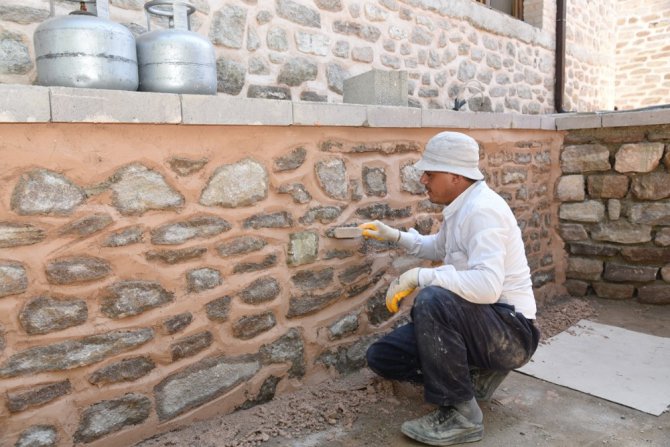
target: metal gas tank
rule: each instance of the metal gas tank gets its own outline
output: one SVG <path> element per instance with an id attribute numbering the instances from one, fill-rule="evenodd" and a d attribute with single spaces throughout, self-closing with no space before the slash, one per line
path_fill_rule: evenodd
<path id="1" fill-rule="evenodd" d="M 77 0 L 83 9 L 65 17 L 52 17 L 38 26 L 34 33 L 34 41 L 38 84 L 48 86 L 59 86 L 124 90 L 137 90 L 139 82 L 135 38 L 126 27 L 108 20 L 108 0 L 89 0 L 81 2 Z M 85 7 L 87 3 L 96 3 L 98 17 L 86 12 Z M 50 0 L 51 4 L 51 15 L 54 16 L 54 0 Z"/>
<path id="2" fill-rule="evenodd" d="M 147 15 L 148 29 L 151 25 L 149 14 L 169 17 L 169 29 L 154 30 L 137 37 L 137 47 L 139 78 L 139 90 L 144 91 L 191 94 L 216 94 L 217 88 L 216 59 L 214 48 L 210 41 L 199 34 L 190 30 L 189 16 L 196 10 L 192 5 L 174 1 L 156 0 L 144 4 Z"/>

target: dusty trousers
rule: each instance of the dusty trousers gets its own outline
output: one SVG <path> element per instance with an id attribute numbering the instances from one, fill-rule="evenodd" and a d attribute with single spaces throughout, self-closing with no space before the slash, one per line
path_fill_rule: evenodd
<path id="1" fill-rule="evenodd" d="M 469 400 L 475 395 L 470 373 L 472 368 L 502 371 L 508 371 L 519 367 L 529 361 L 537 347 L 540 335 L 539 330 L 521 314 L 515 312 L 513 306 L 504 304 L 475 304 L 465 300 L 456 294 L 440 287 L 431 286 L 421 290 L 415 300 L 411 312 L 412 322 L 397 328 L 374 343 L 369 347 L 366 355 L 369 368 L 379 375 L 388 379 L 418 382 L 424 385 L 425 401 L 446 407 Z"/>

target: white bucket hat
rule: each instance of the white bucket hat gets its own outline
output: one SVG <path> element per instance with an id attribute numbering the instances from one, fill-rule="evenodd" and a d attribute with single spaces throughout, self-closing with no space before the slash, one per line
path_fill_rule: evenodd
<path id="1" fill-rule="evenodd" d="M 484 177 L 478 167 L 479 161 L 479 147 L 476 141 L 472 138 L 464 134 L 456 132 L 441 132 L 430 139 L 426 145 L 422 157 L 418 162 L 414 164 L 414 168 L 419 171 L 433 171 L 453 173 L 475 180 L 482 180 Z"/>

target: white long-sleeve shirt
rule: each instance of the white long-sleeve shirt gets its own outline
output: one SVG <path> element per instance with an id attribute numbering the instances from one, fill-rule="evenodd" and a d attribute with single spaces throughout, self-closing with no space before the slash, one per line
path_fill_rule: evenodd
<path id="1" fill-rule="evenodd" d="M 520 230 L 515 217 L 505 200 L 488 187 L 484 181 L 477 181 L 443 209 L 443 222 L 437 234 L 425 236 L 412 229 L 408 232 L 401 232 L 399 245 L 407 250 L 409 254 L 425 259 L 443 261 L 443 265 L 435 268 L 421 268 L 419 272 L 419 287 L 439 286 L 454 292 L 470 302 L 482 304 L 504 303 L 514 305 L 516 310 L 529 319 L 535 319 L 536 309 L 529 269 Z"/>

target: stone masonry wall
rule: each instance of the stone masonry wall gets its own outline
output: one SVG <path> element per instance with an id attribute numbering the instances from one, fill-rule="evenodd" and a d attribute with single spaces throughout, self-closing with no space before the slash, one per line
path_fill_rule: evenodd
<path id="1" fill-rule="evenodd" d="M 616 73 L 616 96 L 615 105 L 622 110 L 670 103 L 670 0 L 650 0 L 642 2 L 631 0 L 618 1 L 619 17 L 617 24 Z"/>
<path id="2" fill-rule="evenodd" d="M 365 347 L 379 334 L 405 318 L 403 313 L 393 317 L 385 310 L 384 296 L 389 280 L 418 262 L 404 256 L 392 243 L 332 239 L 332 228 L 378 218 L 401 228 L 414 227 L 425 233 L 435 230 L 441 217 L 439 208 L 428 203 L 411 163 L 417 159 L 423 144 L 437 130 L 292 127 L 63 124 L 3 124 L 0 146 L 3 168 L 0 186 L 0 389 L 0 446 L 125 445 L 200 418 L 258 404 L 309 379 L 345 373 L 363 366 Z M 563 282 L 564 274 L 552 187 L 556 181 L 561 134 L 547 131 L 478 130 L 469 132 L 482 144 L 482 163 L 490 185 L 511 203 L 523 232 L 539 301 Z M 648 210 L 634 215 L 647 220 Z"/>
<path id="3" fill-rule="evenodd" d="M 617 5 L 617 0 L 595 0 L 586 2 L 579 0 L 567 0 L 566 33 L 565 90 L 564 110 L 582 112 L 604 110 L 613 110 L 615 94 L 614 88 Z"/>
<path id="4" fill-rule="evenodd" d="M 342 102 L 343 79 L 377 68 L 388 70 L 407 70 L 409 80 L 408 91 L 410 105 L 415 107 L 452 109 L 456 98 L 468 101 L 462 110 L 541 114 L 553 112 L 554 59 L 553 23 L 545 31 L 470 0 L 431 1 L 427 0 L 377 0 L 362 2 L 350 0 L 193 0 L 199 11 L 193 16 L 193 29 L 210 39 L 217 49 L 218 92 L 232 96 L 311 101 Z M 48 2 L 44 0 L 3 0 L 0 5 L 0 82 L 30 84 L 36 81 L 32 36 L 35 28 L 48 17 Z M 111 19 L 127 26 L 137 35 L 147 31 L 142 0 L 111 0 Z M 57 15 L 67 14 L 76 4 L 57 2 Z"/>
<path id="5" fill-rule="evenodd" d="M 635 299 L 643 303 L 670 304 L 670 125 L 571 131 L 566 136 L 561 155 L 562 176 L 557 184 L 556 196 L 562 203 L 560 207 L 560 230 L 569 254 L 566 287 L 571 294 L 576 296 L 595 295 L 600 297 L 624 300 Z"/>

